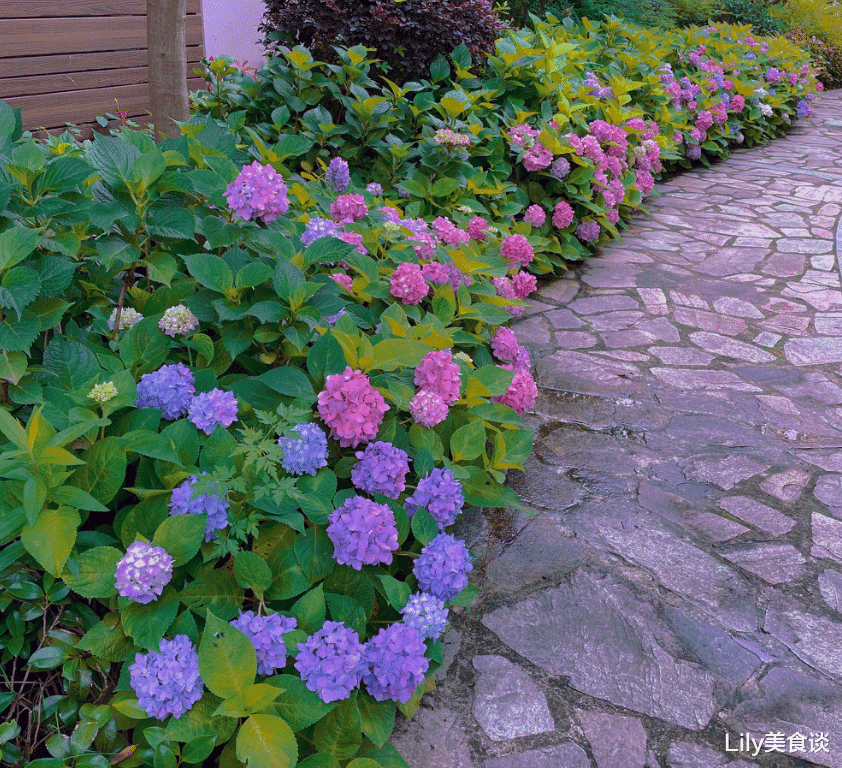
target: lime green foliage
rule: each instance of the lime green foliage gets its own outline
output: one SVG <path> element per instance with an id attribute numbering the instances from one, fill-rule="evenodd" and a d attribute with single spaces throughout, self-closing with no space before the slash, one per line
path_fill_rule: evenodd
<path id="1" fill-rule="evenodd" d="M 818 69 L 820 78 L 828 87 L 839 87 L 842 83 L 842 6 L 822 0 L 789 0 L 782 5 L 772 7 L 769 11 L 789 29 L 787 36 L 795 43 L 809 52 L 811 58 Z"/>

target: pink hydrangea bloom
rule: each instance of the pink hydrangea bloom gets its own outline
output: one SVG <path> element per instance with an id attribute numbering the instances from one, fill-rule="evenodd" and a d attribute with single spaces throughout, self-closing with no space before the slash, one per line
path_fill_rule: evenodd
<path id="1" fill-rule="evenodd" d="M 612 208 L 607 211 L 605 215 L 607 220 L 613 225 L 615 225 L 619 222 L 620 216 L 619 210 Z"/>
<path id="2" fill-rule="evenodd" d="M 268 165 L 263 165 L 256 160 L 250 165 L 244 166 L 237 178 L 227 186 L 225 193 L 229 208 L 242 219 L 247 220 L 262 218 L 266 222 L 271 222 L 288 211 L 289 205 L 286 186 L 281 175 Z"/>
<path id="3" fill-rule="evenodd" d="M 514 361 L 517 357 L 520 347 L 515 334 L 511 329 L 499 326 L 491 340 L 491 346 L 492 352 L 497 359 L 506 362 Z"/>
<path id="4" fill-rule="evenodd" d="M 517 234 L 507 236 L 502 240 L 500 251 L 502 256 L 506 259 L 509 264 L 510 268 L 517 265 L 524 266 L 534 260 L 534 251 L 532 246 L 528 241 L 524 235 Z"/>
<path id="5" fill-rule="evenodd" d="M 399 265 L 392 276 L 390 284 L 390 291 L 392 295 L 399 299 L 405 304 L 418 304 L 430 293 L 430 287 L 424 277 L 421 267 L 417 264 L 404 262 Z"/>
<path id="6" fill-rule="evenodd" d="M 419 390 L 431 392 L 438 395 L 446 405 L 452 405 L 460 398 L 460 367 L 454 362 L 452 354 L 449 350 L 440 350 L 428 353 L 415 369 L 414 380 L 416 386 Z"/>
<path id="7" fill-rule="evenodd" d="M 512 277 L 512 287 L 515 298 L 524 299 L 537 289 L 537 278 L 533 275 L 527 272 L 520 271 Z"/>
<path id="8" fill-rule="evenodd" d="M 348 275 L 343 273 L 335 273 L 330 275 L 330 277 L 348 291 L 353 293 L 353 282 L 352 277 Z"/>
<path id="9" fill-rule="evenodd" d="M 634 117 L 627 120 L 625 124 L 630 128 L 638 130 L 643 130 L 646 128 L 646 124 L 641 117 Z"/>
<path id="10" fill-rule="evenodd" d="M 654 188 L 654 179 L 651 174 L 647 171 L 641 169 L 636 172 L 636 179 L 635 183 L 639 190 L 644 194 L 649 194 Z"/>
<path id="11" fill-rule="evenodd" d="M 606 143 L 610 141 L 613 134 L 612 126 L 603 120 L 596 120 L 589 123 L 589 129 L 591 133 L 599 142 Z"/>
<path id="12" fill-rule="evenodd" d="M 515 374 L 511 383 L 505 394 L 501 396 L 494 396 L 491 401 L 511 406 L 519 415 L 523 415 L 534 407 L 537 397 L 537 386 L 531 374 L 527 370 L 517 369 L 512 363 L 501 367 L 511 370 L 515 370 Z"/>
<path id="13" fill-rule="evenodd" d="M 538 142 L 524 152 L 522 159 L 524 167 L 529 171 L 537 171 L 548 167 L 552 164 L 553 156 L 551 151 Z"/>
<path id="14" fill-rule="evenodd" d="M 433 234 L 422 232 L 411 236 L 407 239 L 419 244 L 413 246 L 416 253 L 419 259 L 432 259 L 435 255 L 435 250 L 438 243 L 438 238 Z"/>
<path id="15" fill-rule="evenodd" d="M 588 135 L 582 138 L 582 148 L 584 156 L 587 157 L 597 163 L 599 163 L 603 155 L 603 151 L 598 140 L 593 136 Z"/>
<path id="16" fill-rule="evenodd" d="M 566 228 L 572 224 L 574 217 L 574 212 L 572 207 L 565 201 L 559 201 L 555 207 L 552 222 L 554 226 L 560 229 Z"/>
<path id="17" fill-rule="evenodd" d="M 409 404 L 409 410 L 412 417 L 416 422 L 427 428 L 431 428 L 444 421 L 447 417 L 449 410 L 447 405 L 441 397 L 434 392 L 427 390 L 420 390 L 415 396 Z"/>
<path id="18" fill-rule="evenodd" d="M 510 130 L 509 135 L 510 141 L 517 146 L 527 146 L 531 145 L 532 141 L 540 135 L 540 131 L 532 128 L 524 124 L 516 126 Z"/>
<path id="19" fill-rule="evenodd" d="M 498 294 L 498 295 L 504 298 L 516 298 L 511 280 L 506 277 L 496 277 L 491 280 Z"/>
<path id="20" fill-rule="evenodd" d="M 449 219 L 445 217 L 437 217 L 433 222 L 433 227 L 437 234 L 445 244 L 451 247 L 458 247 L 462 244 L 468 242 L 470 235 L 465 231 L 460 229 Z"/>
<path id="21" fill-rule="evenodd" d="M 367 207 L 363 196 L 359 194 L 348 194 L 346 195 L 341 195 L 332 203 L 330 211 L 333 218 L 339 223 L 347 223 L 356 221 L 366 216 L 367 212 Z"/>
<path id="22" fill-rule="evenodd" d="M 445 267 L 439 262 L 430 262 L 422 266 L 422 273 L 425 279 L 437 284 L 443 284 L 449 281 L 449 276 Z"/>
<path id="23" fill-rule="evenodd" d="M 535 227 L 540 227 L 546 222 L 546 214 L 543 208 L 537 204 L 535 205 L 530 205 L 527 210 L 524 216 L 524 221 Z"/>
<path id="24" fill-rule="evenodd" d="M 366 253 L 366 248 L 362 245 L 363 239 L 362 234 L 355 232 L 340 232 L 339 237 L 343 242 L 358 246 L 355 250 L 361 253 Z"/>
<path id="25" fill-rule="evenodd" d="M 385 414 L 389 408 L 380 392 L 373 388 L 367 376 L 362 371 L 352 370 L 349 365 L 343 373 L 328 376 L 325 382 L 325 389 L 318 394 L 318 410 L 322 420 L 330 430 L 330 437 L 337 440 L 342 447 L 355 447 L 361 443 L 367 443 L 374 439 Z"/>
<path id="26" fill-rule="evenodd" d="M 705 131 L 713 125 L 714 121 L 712 113 L 708 110 L 703 110 L 698 115 L 695 124 L 699 130 Z"/>
<path id="27" fill-rule="evenodd" d="M 735 94 L 732 99 L 729 107 L 730 111 L 735 112 L 740 112 L 744 109 L 745 105 L 745 97 L 741 94 Z"/>
<path id="28" fill-rule="evenodd" d="M 483 218 L 478 216 L 471 219 L 468 224 L 468 234 L 470 239 L 480 241 L 484 241 L 488 239 L 488 235 L 487 232 L 490 226 L 488 222 Z"/>

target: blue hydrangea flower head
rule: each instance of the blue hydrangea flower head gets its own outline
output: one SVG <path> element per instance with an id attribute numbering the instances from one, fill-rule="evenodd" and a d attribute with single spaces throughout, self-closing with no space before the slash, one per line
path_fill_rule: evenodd
<path id="1" fill-rule="evenodd" d="M 193 475 L 173 490 L 168 506 L 170 515 L 183 514 L 207 514 L 207 521 L 204 541 L 209 542 L 218 537 L 217 531 L 224 528 L 228 525 L 227 513 L 229 506 L 224 489 L 216 493 L 199 495 L 196 499 L 192 499 L 193 487 L 199 477 Z M 201 475 L 208 474 L 203 471 Z M 215 491 L 216 487 L 210 486 Z"/>
<path id="2" fill-rule="evenodd" d="M 160 644 L 160 652 L 150 652 L 143 654 L 136 654 L 134 663 L 130 667 L 130 683 L 138 698 L 139 705 L 150 717 L 161 720 L 171 714 L 177 719 L 191 708 L 204 694 L 204 685 L 199 673 L 198 655 L 187 636 L 182 634 L 171 640 L 163 639 Z"/>
<path id="3" fill-rule="evenodd" d="M 376 441 L 367 445 L 364 451 L 356 451 L 357 462 L 351 470 L 351 480 L 355 487 L 369 493 L 379 493 L 396 500 L 405 487 L 405 479 L 409 469 L 409 458 L 407 453 L 388 442 Z"/>
<path id="4" fill-rule="evenodd" d="M 335 222 L 331 220 L 318 217 L 314 217 L 307 222 L 305 231 L 301 237 L 302 244 L 306 247 L 310 245 L 318 239 L 322 237 L 339 237 L 339 231 Z"/>
<path id="5" fill-rule="evenodd" d="M 296 628 L 297 622 L 295 618 L 287 617 L 277 614 L 262 616 L 257 615 L 252 611 L 240 612 L 238 618 L 229 622 L 233 626 L 248 636 L 255 648 L 257 657 L 257 674 L 268 676 L 275 674 L 275 670 L 283 668 L 287 662 L 288 652 L 282 636 Z"/>
<path id="6" fill-rule="evenodd" d="M 212 434 L 218 424 L 226 428 L 237 420 L 238 405 L 236 396 L 232 392 L 228 392 L 218 389 L 196 395 L 191 402 L 188 409 L 189 420 L 199 429 L 203 431 L 208 435 Z"/>
<path id="7" fill-rule="evenodd" d="M 326 179 L 331 188 L 337 193 L 341 193 L 345 191 L 349 185 L 350 181 L 350 173 L 348 163 L 340 157 L 336 157 L 331 160 L 326 173 Z"/>
<path id="8" fill-rule="evenodd" d="M 156 547 L 146 542 L 137 541 L 129 545 L 126 555 L 117 563 L 115 574 L 115 587 L 120 595 L 142 604 L 153 602 L 162 594 L 163 588 L 172 578 L 174 558 L 162 547 Z"/>
<path id="9" fill-rule="evenodd" d="M 278 444 L 284 453 L 281 461 L 283 469 L 289 474 L 300 475 L 305 473 L 315 476 L 320 468 L 327 466 L 328 445 L 326 434 L 316 423 L 299 424 L 294 429 L 300 435 L 300 439 L 285 437 L 278 438 Z"/>
<path id="10" fill-rule="evenodd" d="M 408 514 L 411 518 L 419 507 L 425 508 L 434 518 L 442 531 L 455 522 L 457 516 L 461 511 L 464 505 L 464 497 L 461 484 L 454 476 L 451 470 L 442 468 L 435 468 L 419 480 L 415 493 L 405 499 L 404 506 Z"/>
<path id="11" fill-rule="evenodd" d="M 417 630 L 423 638 L 435 640 L 443 634 L 448 624 L 448 611 L 444 604 L 444 601 L 426 593 L 420 592 L 411 595 L 406 605 L 401 611 L 404 624 Z"/>
<path id="12" fill-rule="evenodd" d="M 181 363 L 163 366 L 156 371 L 143 375 L 137 385 L 136 408 L 163 408 L 163 418 L 170 420 L 175 420 L 186 414 L 195 394 L 195 376 L 188 368 Z"/>
<path id="13" fill-rule="evenodd" d="M 353 496 L 346 499 L 342 506 L 331 514 L 327 533 L 334 545 L 334 557 L 338 563 L 350 566 L 356 570 L 361 570 L 363 565 L 392 564 L 393 552 L 398 550 L 398 534 L 394 514 L 388 506 L 359 496 Z"/>
<path id="14" fill-rule="evenodd" d="M 325 703 L 347 699 L 359 684 L 366 667 L 365 658 L 365 649 L 355 631 L 341 622 L 326 621 L 322 628 L 302 643 L 297 644 L 299 653 L 294 665 L 310 691 L 317 693 Z"/>
<path id="15" fill-rule="evenodd" d="M 471 557 L 464 543 L 450 534 L 441 533 L 422 549 L 422 554 L 415 560 L 413 571 L 418 581 L 419 589 L 445 601 L 455 598 L 468 584 L 468 573 L 473 569 Z"/>
<path id="16" fill-rule="evenodd" d="M 366 670 L 362 679 L 367 690 L 377 701 L 390 700 L 406 703 L 424 679 L 430 660 L 425 657 L 426 647 L 419 631 L 400 622 L 383 629 L 366 643 L 365 650 Z"/>

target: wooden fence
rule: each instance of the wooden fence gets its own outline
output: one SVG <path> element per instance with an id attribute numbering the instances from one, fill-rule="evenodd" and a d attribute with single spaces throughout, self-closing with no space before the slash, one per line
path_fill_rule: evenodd
<path id="1" fill-rule="evenodd" d="M 64 129 L 66 122 L 76 123 L 88 137 L 96 123 L 95 118 L 109 113 L 144 123 L 149 121 L 148 67 L 146 21 L 146 0 L 15 0 L 0 3 L 0 97 L 12 106 L 21 108 L 24 129 L 34 130 L 43 127 L 54 133 Z M 204 54 L 201 0 L 187 0 L 186 42 L 188 91 L 203 87 L 204 81 L 193 73 Z"/>

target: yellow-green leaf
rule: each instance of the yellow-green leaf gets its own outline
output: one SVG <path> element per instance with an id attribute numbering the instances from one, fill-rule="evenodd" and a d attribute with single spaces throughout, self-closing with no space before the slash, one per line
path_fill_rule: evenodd
<path id="1" fill-rule="evenodd" d="M 46 571 L 57 578 L 61 576 L 66 561 L 76 540 L 77 529 L 81 521 L 78 511 L 69 507 L 61 507 L 52 510 L 48 509 L 42 510 L 33 527 L 23 529 L 21 539 L 26 549 Z"/>
<path id="2" fill-rule="evenodd" d="M 250 768 L 291 768 L 296 765 L 298 757 L 297 743 L 293 732 L 283 719 L 274 715 L 260 714 L 249 717 L 238 732 L 236 743 L 236 757 Z"/>

